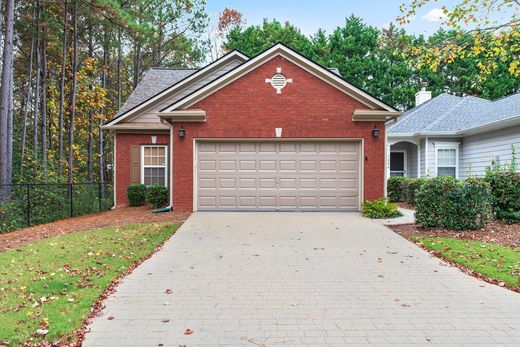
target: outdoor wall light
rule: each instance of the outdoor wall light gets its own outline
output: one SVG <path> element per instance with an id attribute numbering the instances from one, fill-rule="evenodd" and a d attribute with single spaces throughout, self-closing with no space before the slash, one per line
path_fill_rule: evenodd
<path id="1" fill-rule="evenodd" d="M 184 137 L 185 139 L 186 132 L 184 128 L 183 127 L 182 125 L 180 129 L 179 127 L 178 134 L 179 138 L 183 139 Z"/>
<path id="2" fill-rule="evenodd" d="M 374 138 L 378 138 L 380 135 L 380 131 L 376 125 L 372 131 L 372 134 Z"/>

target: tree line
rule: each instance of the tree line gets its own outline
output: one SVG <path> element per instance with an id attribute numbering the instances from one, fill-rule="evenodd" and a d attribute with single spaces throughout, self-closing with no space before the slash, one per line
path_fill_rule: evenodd
<path id="1" fill-rule="evenodd" d="M 468 94 L 494 99 L 519 91 L 520 79 L 508 70 L 517 57 L 512 49 L 495 59 L 493 73 L 487 73 L 480 68 L 490 56 L 478 53 L 484 44 L 475 44 L 475 33 L 456 30 L 440 30 L 428 37 L 410 34 L 395 25 L 379 28 L 368 25 L 361 19 L 354 16 L 347 17 L 344 23 L 328 33 L 319 29 L 314 35 L 306 36 L 294 25 L 266 19 L 262 24 L 246 26 L 241 13 L 227 8 L 221 14 L 214 34 L 203 0 L 40 0 L 28 1 L 0 0 L 2 23 L 0 33 L 1 55 L 0 96 L 0 184 L 13 182 L 65 182 L 104 181 L 111 176 L 107 165 L 112 159 L 112 138 L 100 129 L 100 124 L 112 118 L 147 70 L 154 65 L 183 68 L 200 66 L 232 49 L 237 49 L 252 57 L 277 42 L 282 42 L 328 68 L 337 68 L 344 78 L 402 111 L 412 107 L 420 82 L 427 82 L 434 95 L 445 92 L 461 95 Z M 453 39 L 466 42 L 465 50 L 477 54 L 460 54 L 434 68 L 420 60 L 424 46 L 440 46 Z"/>

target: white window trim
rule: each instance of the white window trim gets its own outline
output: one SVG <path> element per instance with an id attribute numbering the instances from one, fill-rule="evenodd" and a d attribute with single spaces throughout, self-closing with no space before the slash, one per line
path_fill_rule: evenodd
<path id="1" fill-rule="evenodd" d="M 408 172 L 407 167 L 408 169 L 407 158 L 407 150 L 391 150 L 390 153 L 390 157 L 392 153 L 403 153 L 404 160 L 403 161 L 403 177 L 408 177 Z M 392 172 L 391 169 L 391 165 L 390 168 L 390 177 Z M 390 165 L 391 163 L 391 157 L 390 159 Z"/>
<path id="2" fill-rule="evenodd" d="M 166 145 L 150 145 L 146 144 L 148 145 L 141 145 L 140 158 L 141 159 L 140 164 L 140 180 L 141 184 L 144 184 L 144 178 L 145 180 L 144 173 L 145 169 L 144 158 L 144 148 L 147 147 L 153 147 L 164 148 L 165 150 L 165 164 L 164 166 L 156 165 L 146 165 L 146 168 L 164 168 L 165 170 L 165 178 L 164 185 L 169 188 L 168 179 L 169 175 L 168 174 L 168 146 Z"/>
<path id="3" fill-rule="evenodd" d="M 455 156 L 456 160 L 455 167 L 455 178 L 459 180 L 459 149 L 460 143 L 458 142 L 445 142 L 441 143 L 434 143 L 435 153 L 435 177 L 439 176 L 438 175 L 438 150 L 441 149 L 454 149 L 455 151 Z"/>

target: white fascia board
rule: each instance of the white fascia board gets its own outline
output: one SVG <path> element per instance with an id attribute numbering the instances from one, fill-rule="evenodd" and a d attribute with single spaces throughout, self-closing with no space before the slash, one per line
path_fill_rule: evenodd
<path id="1" fill-rule="evenodd" d="M 115 118 L 106 124 L 104 125 L 105 129 L 110 129 L 114 125 L 124 120 L 138 112 L 140 110 L 146 107 L 162 97 L 168 94 L 185 86 L 189 83 L 195 79 L 219 66 L 224 65 L 228 62 L 234 59 L 238 58 L 246 62 L 249 58 L 243 54 L 237 51 L 233 51 L 227 55 L 217 60 L 198 71 L 189 76 L 177 83 L 173 85 L 169 88 L 156 95 L 145 102 L 129 110 L 121 116 Z"/>
<path id="2" fill-rule="evenodd" d="M 283 57 L 329 84 L 335 87 L 373 109 L 380 108 L 389 111 L 397 111 L 374 97 L 347 82 L 332 72 L 326 69 L 297 53 L 280 44 L 278 44 L 251 59 L 205 86 L 186 97 L 178 101 L 164 110 L 166 112 L 170 112 L 177 109 L 189 107 L 205 97 L 215 92 L 251 71 L 257 66 L 277 55 L 279 55 Z"/>

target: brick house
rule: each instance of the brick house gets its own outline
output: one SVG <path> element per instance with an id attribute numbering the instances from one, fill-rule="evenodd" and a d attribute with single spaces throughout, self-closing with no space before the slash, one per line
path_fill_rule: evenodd
<path id="1" fill-rule="evenodd" d="M 115 199 L 117 207 L 127 203 L 126 188 L 131 183 L 164 184 L 169 187 L 170 203 L 174 211 L 226 210 L 359 210 L 363 201 L 383 197 L 385 193 L 385 122 L 400 115 L 396 110 L 341 78 L 337 72 L 323 67 L 281 44 L 277 44 L 251 59 L 236 50 L 198 70 L 152 69 L 147 73 L 114 119 L 102 127 L 112 130 L 115 137 Z"/>

